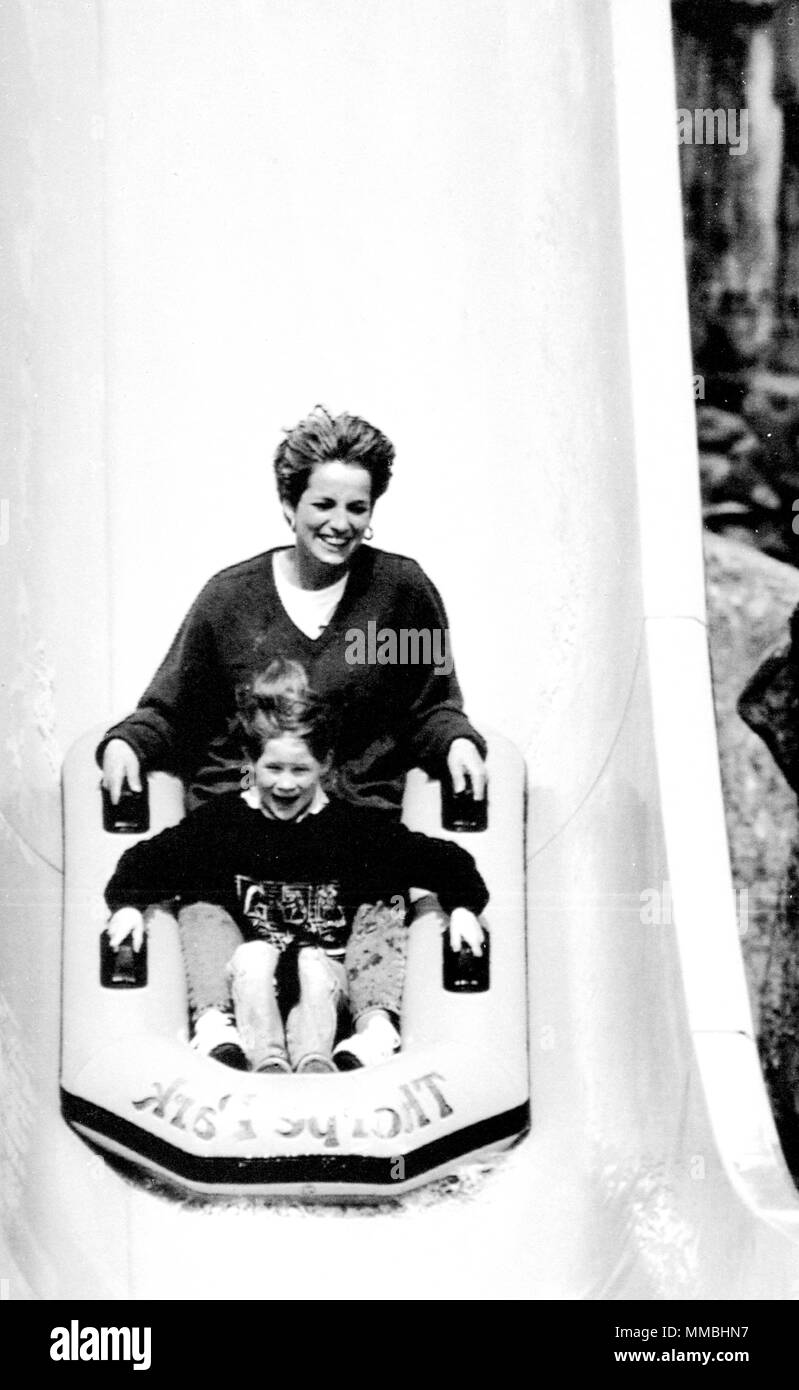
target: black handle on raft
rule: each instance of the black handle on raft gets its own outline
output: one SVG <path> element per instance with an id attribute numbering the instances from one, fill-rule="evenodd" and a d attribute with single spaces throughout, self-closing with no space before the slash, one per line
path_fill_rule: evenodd
<path id="1" fill-rule="evenodd" d="M 463 941 L 459 950 L 454 950 L 449 940 L 449 927 L 442 932 L 443 952 L 443 986 L 446 991 L 456 993 L 479 993 L 488 991 L 490 987 L 490 934 L 484 930 L 481 955 L 475 955 L 467 944 Z"/>
<path id="2" fill-rule="evenodd" d="M 142 781 L 142 790 L 138 792 L 133 791 L 125 780 L 116 806 L 112 803 L 109 791 L 106 787 L 102 786 L 103 828 L 108 833 L 138 834 L 147 832 L 150 827 L 150 817 L 147 779 L 143 774 Z"/>
<path id="3" fill-rule="evenodd" d="M 467 786 L 463 791 L 455 793 L 451 778 L 447 775 L 441 781 L 442 808 L 442 826 L 447 830 L 457 832 L 479 832 L 487 830 L 488 820 L 488 791 L 486 786 L 483 798 L 479 800 L 474 797 L 471 785 L 467 777 Z"/>
<path id="4" fill-rule="evenodd" d="M 107 929 L 102 932 L 100 939 L 100 981 L 103 988 L 118 989 L 142 988 L 147 985 L 148 964 L 147 957 L 147 936 L 145 935 L 138 951 L 134 950 L 130 939 L 123 941 L 118 948 L 112 947 Z"/>

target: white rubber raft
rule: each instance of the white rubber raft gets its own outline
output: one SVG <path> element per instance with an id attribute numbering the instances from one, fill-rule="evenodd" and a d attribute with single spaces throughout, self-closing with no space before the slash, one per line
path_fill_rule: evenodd
<path id="1" fill-rule="evenodd" d="M 490 812 L 487 831 L 453 835 L 441 829 L 440 785 L 416 770 L 408 778 L 403 818 L 411 827 L 458 841 L 474 855 L 492 896 L 482 920 L 490 935 L 490 986 L 483 994 L 445 991 L 442 973 L 444 917 L 433 897 L 418 903 L 411 926 L 400 1052 L 386 1064 L 345 1073 L 265 1076 L 236 1071 L 189 1049 L 186 985 L 175 918 L 158 908 L 149 921 L 147 983 L 137 988 L 108 988 L 100 982 L 100 938 L 107 915 L 102 892 L 121 852 L 140 837 L 103 830 L 95 731 L 73 746 L 64 766 L 65 882 L 61 1101 L 64 1118 L 77 1132 L 104 1149 L 192 1191 L 326 1200 L 380 1200 L 452 1172 L 467 1160 L 506 1148 L 526 1132 L 530 1122 L 525 933 L 524 830 L 525 782 L 523 758 L 511 743 L 497 736 L 489 738 Z M 183 817 L 183 790 L 178 779 L 157 772 L 149 776 L 150 835 Z"/>

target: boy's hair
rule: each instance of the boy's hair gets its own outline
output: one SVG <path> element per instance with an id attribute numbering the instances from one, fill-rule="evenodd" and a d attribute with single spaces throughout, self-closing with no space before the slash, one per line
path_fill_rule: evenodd
<path id="1" fill-rule="evenodd" d="M 256 762 L 270 739 L 290 734 L 304 741 L 318 762 L 324 762 L 331 752 L 334 740 L 334 723 L 330 705 L 311 689 L 305 669 L 299 662 L 278 656 L 237 690 L 237 730 L 242 748 L 249 761 Z"/>
<path id="2" fill-rule="evenodd" d="M 317 405 L 312 412 L 288 432 L 275 451 L 274 464 L 278 493 L 281 502 L 296 507 L 309 482 L 311 474 L 315 466 L 339 461 L 366 469 L 371 479 L 370 497 L 372 504 L 387 490 L 395 453 L 392 443 L 382 432 L 361 418 L 344 413 L 334 418 L 324 406 Z"/>

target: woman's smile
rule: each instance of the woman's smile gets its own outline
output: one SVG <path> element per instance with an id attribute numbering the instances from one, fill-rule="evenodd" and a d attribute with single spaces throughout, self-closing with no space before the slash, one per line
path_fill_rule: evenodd
<path id="1" fill-rule="evenodd" d="M 320 533 L 320 540 L 330 548 L 338 551 L 346 548 L 356 536 L 345 536 L 332 536 L 324 533 Z"/>

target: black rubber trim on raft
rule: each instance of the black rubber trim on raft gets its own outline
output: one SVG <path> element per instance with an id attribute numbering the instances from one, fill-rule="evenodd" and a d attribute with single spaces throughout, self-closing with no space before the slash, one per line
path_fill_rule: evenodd
<path id="1" fill-rule="evenodd" d="M 329 1182 L 376 1185 L 397 1188 L 397 1178 L 390 1175 L 399 1154 L 383 1157 L 352 1154 L 277 1155 L 268 1157 L 246 1158 L 193 1155 L 84 1098 L 74 1096 L 61 1088 L 61 1112 L 68 1123 L 85 1126 L 99 1137 L 104 1136 L 188 1182 L 211 1184 L 248 1184 Z M 477 1122 L 403 1155 L 406 1181 L 487 1145 L 519 1136 L 530 1127 L 530 1104 L 526 1102 L 495 1117 Z"/>

